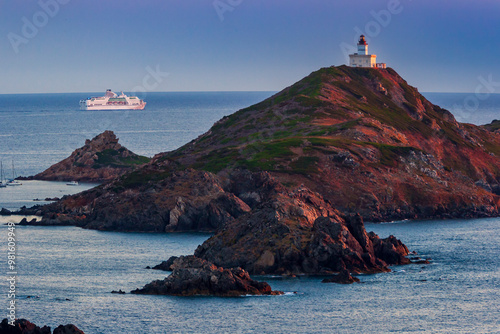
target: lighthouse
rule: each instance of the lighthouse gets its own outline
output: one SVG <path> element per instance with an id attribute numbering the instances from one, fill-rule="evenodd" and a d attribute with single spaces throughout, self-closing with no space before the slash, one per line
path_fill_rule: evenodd
<path id="1" fill-rule="evenodd" d="M 368 44 L 365 39 L 365 35 L 361 35 L 357 45 L 358 55 L 368 55 Z M 375 55 L 374 55 L 375 57 L 377 56 Z"/>
<path id="2" fill-rule="evenodd" d="M 368 43 L 367 43 L 364 35 L 361 35 L 357 44 L 357 53 L 349 55 L 349 66 L 354 67 L 382 68 L 386 68 L 386 63 L 376 63 L 376 55 L 372 55 L 368 53 Z"/>

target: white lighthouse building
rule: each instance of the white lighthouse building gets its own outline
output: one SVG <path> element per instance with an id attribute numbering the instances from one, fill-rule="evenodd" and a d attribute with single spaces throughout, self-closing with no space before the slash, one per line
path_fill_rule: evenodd
<path id="1" fill-rule="evenodd" d="M 349 55 L 349 62 L 350 60 L 349 66 L 354 67 L 382 68 L 386 68 L 386 63 L 376 63 L 376 55 L 372 55 L 368 53 L 368 44 L 365 39 L 365 35 L 361 35 L 357 45 L 357 53 Z"/>

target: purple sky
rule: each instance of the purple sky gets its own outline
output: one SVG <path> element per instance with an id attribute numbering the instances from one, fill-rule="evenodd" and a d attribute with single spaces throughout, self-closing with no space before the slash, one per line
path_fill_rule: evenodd
<path id="1" fill-rule="evenodd" d="M 495 92 L 500 93 L 500 45 L 498 41 L 500 0 L 469 1 L 401 0 L 378 1 L 370 0 L 347 1 L 343 0 L 153 0 L 146 1 L 114 0 L 33 0 L 14 1 L 0 0 L 0 93 L 97 92 L 110 88 L 127 91 L 177 91 L 280 90 L 321 67 L 344 64 L 346 60 L 341 46 L 352 46 L 360 31 L 366 34 L 370 52 L 378 55 L 378 61 L 387 63 L 422 92 L 474 92 L 481 83 L 478 77 L 491 78 Z"/>

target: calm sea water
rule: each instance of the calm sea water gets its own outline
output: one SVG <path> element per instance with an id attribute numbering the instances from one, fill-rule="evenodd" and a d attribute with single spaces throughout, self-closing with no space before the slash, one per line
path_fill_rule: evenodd
<path id="1" fill-rule="evenodd" d="M 289 293 L 285 296 L 228 298 L 200 297 L 187 298 L 163 296 L 117 295 L 109 291 L 120 289 L 128 291 L 144 285 L 154 279 L 163 279 L 167 273 L 144 269 L 148 265 L 156 264 L 172 255 L 189 254 L 209 236 L 201 234 L 150 234 L 101 232 L 69 227 L 18 227 L 18 315 L 40 324 L 47 324 L 53 327 L 63 323 L 74 323 L 86 333 L 386 333 L 394 332 L 471 333 L 498 333 L 500 303 L 499 268 L 500 239 L 498 229 L 499 219 L 428 221 L 403 222 L 377 225 L 367 224 L 367 228 L 384 237 L 394 233 L 405 242 L 409 248 L 433 259 L 432 264 L 394 267 L 391 273 L 359 276 L 363 284 L 344 285 L 322 284 L 321 278 L 311 277 L 288 279 L 257 277 L 270 283 L 272 287 Z M 7 237 L 4 231 L 0 236 L 3 255 Z M 7 289 L 3 279 L 0 285 L 1 292 Z M 2 257 L 2 268 L 6 267 Z"/>
<path id="2" fill-rule="evenodd" d="M 13 161 L 16 174 L 26 176 L 36 174 L 67 157 L 77 148 L 82 147 L 86 139 L 92 138 L 106 130 L 114 131 L 122 145 L 136 153 L 151 157 L 155 154 L 175 149 L 204 133 L 220 118 L 271 96 L 273 92 L 244 92 L 184 93 L 148 93 L 145 98 L 147 105 L 145 110 L 115 111 L 80 111 L 78 101 L 89 96 L 100 96 L 104 93 L 58 94 L 40 94 L 0 95 L 0 161 L 3 161 L 6 174 L 11 178 Z"/>
<path id="3" fill-rule="evenodd" d="M 409 221 L 386 224 L 367 224 L 367 228 L 384 237 L 393 234 L 422 256 L 433 258 L 432 264 L 394 267 L 391 273 L 360 276 L 362 284 L 346 285 L 320 284 L 321 278 L 307 277 L 284 279 L 273 277 L 256 277 L 270 283 L 273 288 L 287 292 L 286 296 L 226 298 L 197 297 L 187 298 L 160 296 L 114 295 L 110 291 L 120 289 L 129 291 L 156 279 L 164 278 L 167 273 L 143 269 L 175 255 L 189 254 L 210 235 L 203 234 L 150 234 L 101 232 L 69 227 L 16 227 L 18 250 L 17 316 L 54 327 L 62 323 L 74 323 L 87 333 L 355 333 L 425 332 L 440 333 L 498 333 L 500 301 L 499 219 L 477 219 L 444 221 Z M 66 157 L 87 140 L 107 129 L 115 131 L 122 144 L 137 153 L 149 156 L 176 148 L 206 131 L 219 118 L 270 96 L 270 92 L 254 93 L 149 93 L 146 97 L 148 104 L 146 111 L 112 112 L 79 112 L 77 102 L 89 94 L 0 95 L 0 157 L 8 175 L 13 160 L 17 174 L 30 175 L 37 173 Z M 16 208 L 22 205 L 36 204 L 34 198 L 57 197 L 85 189 L 93 185 L 82 185 L 78 188 L 55 182 L 30 181 L 17 188 L 0 188 L 0 207 Z M 493 95 L 474 111 L 474 119 L 460 119 L 466 115 L 456 111 L 458 120 L 482 124 L 499 117 L 500 97 Z M 431 101 L 451 110 L 468 98 L 469 94 L 430 94 L 425 94 Z M 0 231 L 0 266 L 6 275 L 7 231 L 5 226 Z M 6 295 L 6 280 L 0 280 L 0 294 Z M 0 319 L 7 315 L 5 299 L 3 310 Z M 1 217 L 0 224 L 10 219 Z"/>
<path id="4" fill-rule="evenodd" d="M 442 107 L 453 113 L 458 122 L 470 123 L 478 125 L 488 124 L 495 119 L 500 119 L 500 94 L 479 94 L 477 95 L 473 93 L 422 93 L 429 101 Z"/>

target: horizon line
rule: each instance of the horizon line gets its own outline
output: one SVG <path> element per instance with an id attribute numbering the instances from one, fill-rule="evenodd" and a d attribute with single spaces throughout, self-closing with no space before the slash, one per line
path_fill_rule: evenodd
<path id="1" fill-rule="evenodd" d="M 157 93 L 254 93 L 277 93 L 283 90 L 219 90 L 203 90 L 195 91 L 174 90 L 170 91 L 158 91 L 138 92 L 142 94 Z M 0 96 L 7 95 L 32 95 L 55 94 L 91 94 L 100 93 L 103 91 L 95 91 L 91 92 L 87 91 L 85 92 L 45 92 L 11 93 L 0 93 Z M 432 93 L 449 94 L 476 94 L 475 92 L 459 91 L 424 91 L 420 94 Z M 488 93 L 491 95 L 500 95 L 500 93 Z M 125 93 L 131 93 L 126 91 L 122 91 Z M 117 91 L 122 92 L 121 89 Z"/>

